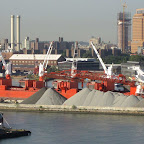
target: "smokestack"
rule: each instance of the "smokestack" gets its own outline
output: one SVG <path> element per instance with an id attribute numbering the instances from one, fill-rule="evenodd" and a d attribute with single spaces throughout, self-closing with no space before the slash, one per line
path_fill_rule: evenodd
<path id="1" fill-rule="evenodd" d="M 14 15 L 11 15 L 11 49 L 14 50 Z"/>
<path id="2" fill-rule="evenodd" d="M 20 16 L 18 14 L 17 19 L 17 50 L 15 51 L 19 51 L 20 49 Z"/>

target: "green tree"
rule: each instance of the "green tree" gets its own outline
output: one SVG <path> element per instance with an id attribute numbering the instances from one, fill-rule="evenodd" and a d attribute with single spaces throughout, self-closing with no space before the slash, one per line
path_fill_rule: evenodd
<path id="1" fill-rule="evenodd" d="M 144 62 L 144 56 L 138 55 L 131 55 L 129 59 L 129 61 L 135 61 L 140 62 Z"/>
<path id="2" fill-rule="evenodd" d="M 87 52 L 83 54 L 82 57 L 85 58 L 92 58 L 92 55 L 91 51 L 85 51 Z"/>
<path id="3" fill-rule="evenodd" d="M 124 63 L 128 61 L 129 59 L 129 55 L 125 55 L 117 56 L 110 55 L 103 58 L 104 63 L 109 64 L 113 63 L 116 64 Z"/>

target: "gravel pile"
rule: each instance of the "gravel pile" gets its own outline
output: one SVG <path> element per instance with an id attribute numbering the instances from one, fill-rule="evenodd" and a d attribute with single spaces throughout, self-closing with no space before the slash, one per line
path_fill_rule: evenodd
<path id="1" fill-rule="evenodd" d="M 66 98 L 59 94 L 58 92 L 51 88 L 47 89 L 43 95 L 41 97 L 36 103 L 38 105 L 61 105 L 65 102 Z"/>
<path id="2" fill-rule="evenodd" d="M 112 91 L 104 92 L 106 93 L 96 90 L 91 90 L 87 88 L 82 89 L 80 92 L 76 94 L 72 97 L 65 101 L 63 105 L 67 105 L 72 106 L 72 105 L 79 106 L 90 106 L 107 107 L 133 107 L 137 105 L 140 103 L 139 105 L 144 105 L 144 101 L 143 98 L 132 95 L 130 96 L 126 96 L 121 93 L 111 92 Z M 140 101 L 143 101 L 143 104 L 141 104 L 142 102 Z"/>
<path id="3" fill-rule="evenodd" d="M 47 89 L 44 87 L 37 92 L 28 98 L 26 99 L 22 102 L 20 103 L 23 104 L 35 104 L 41 97 Z"/>
<path id="4" fill-rule="evenodd" d="M 144 98 L 136 104 L 135 107 L 144 107 Z"/>
<path id="5" fill-rule="evenodd" d="M 69 105 L 82 106 L 84 103 L 86 98 L 91 91 L 90 89 L 86 88 L 83 89 L 79 92 L 75 94 L 75 95 L 71 97 L 67 100 L 65 101 L 63 105 Z"/>
<path id="6" fill-rule="evenodd" d="M 130 95 L 132 96 L 127 96 L 127 97 L 123 103 L 122 103 L 121 107 L 131 107 L 135 106 L 140 100 L 136 97 L 138 96 Z"/>

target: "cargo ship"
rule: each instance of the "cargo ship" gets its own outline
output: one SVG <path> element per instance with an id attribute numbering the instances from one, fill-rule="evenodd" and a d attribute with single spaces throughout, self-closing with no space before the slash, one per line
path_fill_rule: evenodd
<path id="1" fill-rule="evenodd" d="M 82 84 L 82 89 L 83 87 L 83 83 L 87 78 L 90 82 L 87 83 L 87 87 L 93 89 L 94 89 L 105 92 L 110 91 L 116 92 L 120 92 L 126 95 L 135 95 L 144 97 L 144 85 L 143 87 L 144 80 L 143 76 L 144 74 L 139 68 L 135 67 L 129 67 L 138 71 L 137 80 L 138 81 L 132 80 L 127 80 L 125 76 L 121 74 L 117 75 L 113 74 L 112 65 L 111 66 L 107 68 L 105 65 L 93 43 L 91 43 L 92 46 L 104 70 L 104 73 L 85 71 L 81 71 L 77 70 L 77 62 L 75 59 L 72 63 L 72 65 L 71 70 L 67 70 L 61 71 L 56 72 L 46 73 L 45 69 L 47 68 L 48 60 L 52 50 L 52 46 L 53 42 L 52 42 L 48 50 L 46 58 L 43 64 L 40 63 L 39 68 L 38 74 L 39 74 L 39 81 L 26 79 L 20 81 L 20 86 L 12 86 L 12 80 L 10 76 L 11 72 L 11 66 L 10 64 L 6 64 L 4 60 L 2 59 L 4 65 L 6 70 L 6 77 L 4 78 L 0 78 L 0 97 L 2 98 L 17 99 L 25 99 L 29 97 L 40 90 L 41 88 L 45 87 L 45 80 L 50 78 L 57 79 L 61 79 L 61 81 L 55 81 L 53 84 L 55 88 L 56 91 L 68 99 L 74 95 L 79 91 L 78 87 L 78 83 L 81 82 Z M 75 47 L 73 59 L 75 57 L 76 53 L 76 49 Z M 22 88 L 22 84 L 23 82 L 23 86 Z"/>
<path id="2" fill-rule="evenodd" d="M 29 97 L 38 91 L 43 87 L 44 87 L 44 82 L 42 81 L 30 80 L 28 79 L 20 80 L 19 83 L 21 85 L 17 86 L 12 86 L 12 79 L 9 77 L 5 77 L 7 78 L 0 78 L 0 98 L 3 99 L 25 99 Z"/>

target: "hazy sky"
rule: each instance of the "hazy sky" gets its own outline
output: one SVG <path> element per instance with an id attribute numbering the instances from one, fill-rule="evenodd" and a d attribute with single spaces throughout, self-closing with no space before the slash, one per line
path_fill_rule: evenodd
<path id="1" fill-rule="evenodd" d="M 21 42 L 27 35 L 32 39 L 38 37 L 42 40 L 58 40 L 58 36 L 64 37 L 64 40 L 72 41 L 74 40 L 83 41 L 87 41 L 93 36 L 98 37 L 102 37 L 102 40 L 116 42 L 117 38 L 117 13 L 123 10 L 122 8 L 120 0 L 0 0 L 0 19 L 1 17 L 0 24 L 0 39 L 4 38 L 8 38 L 10 42 L 10 15 L 21 15 Z M 144 0 L 125 0 L 128 6 L 126 11 L 131 12 L 132 17 L 135 12 L 137 8 L 144 8 Z"/>

